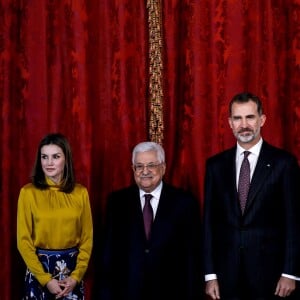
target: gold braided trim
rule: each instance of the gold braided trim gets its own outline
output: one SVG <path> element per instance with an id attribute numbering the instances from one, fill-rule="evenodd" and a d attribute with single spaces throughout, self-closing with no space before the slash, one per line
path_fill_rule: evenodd
<path id="1" fill-rule="evenodd" d="M 149 29 L 149 61 L 150 59 L 149 67 L 149 95 L 150 113 L 149 132 L 150 140 L 162 144 L 163 142 L 163 131 L 164 127 L 163 118 L 163 78 L 162 43 L 162 13 L 161 0 L 147 0 L 148 17 Z"/>

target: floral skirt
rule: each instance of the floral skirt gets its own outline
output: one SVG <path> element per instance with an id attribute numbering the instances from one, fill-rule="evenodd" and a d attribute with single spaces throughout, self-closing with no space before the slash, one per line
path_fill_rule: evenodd
<path id="1" fill-rule="evenodd" d="M 45 272 L 52 274 L 52 278 L 59 280 L 61 280 L 69 276 L 71 272 L 75 269 L 76 264 L 77 256 L 79 252 L 77 248 L 72 248 L 65 250 L 53 250 L 37 249 L 37 253 L 38 257 L 44 268 Z M 55 295 L 51 294 L 46 287 L 43 287 L 37 280 L 28 268 L 25 277 L 25 295 L 23 299 L 26 300 L 32 299 L 33 300 L 55 300 Z M 80 300 L 84 300 L 84 290 L 83 281 L 81 281 L 68 296 L 58 299 L 62 300 L 73 299 Z"/>

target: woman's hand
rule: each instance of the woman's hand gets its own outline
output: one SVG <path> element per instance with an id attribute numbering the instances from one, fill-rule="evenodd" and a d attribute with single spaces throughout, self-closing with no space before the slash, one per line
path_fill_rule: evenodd
<path id="1" fill-rule="evenodd" d="M 50 293 L 56 295 L 56 298 L 58 298 L 57 295 L 61 294 L 63 292 L 63 288 L 62 290 L 60 283 L 55 279 L 51 279 L 46 285 L 46 286 Z"/>
<path id="2" fill-rule="evenodd" d="M 58 283 L 61 288 L 62 288 L 61 292 L 56 295 L 56 297 L 57 299 L 61 297 L 67 296 L 70 292 L 72 292 L 76 285 L 77 285 L 77 281 L 71 277 L 67 277 L 64 279 L 59 281 Z"/>

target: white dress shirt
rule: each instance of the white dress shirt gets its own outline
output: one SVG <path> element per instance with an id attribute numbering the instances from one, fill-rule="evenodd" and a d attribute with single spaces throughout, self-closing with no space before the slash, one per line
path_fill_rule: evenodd
<path id="1" fill-rule="evenodd" d="M 258 143 L 251 148 L 247 150 L 243 148 L 238 144 L 237 143 L 236 160 L 236 182 L 238 186 L 240 170 L 242 162 L 244 158 L 244 151 L 249 151 L 250 153 L 248 156 L 248 158 L 250 166 L 250 180 L 251 180 L 256 166 L 259 155 L 261 149 L 262 143 L 262 139 L 260 139 Z"/>
<path id="2" fill-rule="evenodd" d="M 140 201 L 142 210 L 145 204 L 145 199 L 144 195 L 146 194 L 150 194 L 153 196 L 150 201 L 153 211 L 153 219 L 155 218 L 157 211 L 158 206 L 161 193 L 163 184 L 161 181 L 160 184 L 150 193 L 148 193 L 140 189 L 139 191 L 140 195 Z"/>

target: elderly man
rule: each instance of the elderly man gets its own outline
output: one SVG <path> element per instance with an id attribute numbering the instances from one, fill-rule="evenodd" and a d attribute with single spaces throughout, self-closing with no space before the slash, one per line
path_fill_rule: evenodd
<path id="1" fill-rule="evenodd" d="M 201 299 L 201 275 L 200 266 L 201 254 L 200 217 L 198 201 L 189 194 L 181 189 L 173 187 L 162 181 L 166 168 L 164 149 L 158 144 L 153 142 L 143 142 L 135 146 L 132 155 L 132 165 L 133 173 L 136 184 L 111 194 L 108 199 L 103 246 L 101 271 L 103 271 L 101 282 L 101 299 L 120 300 L 125 299 L 136 300 Z"/>

